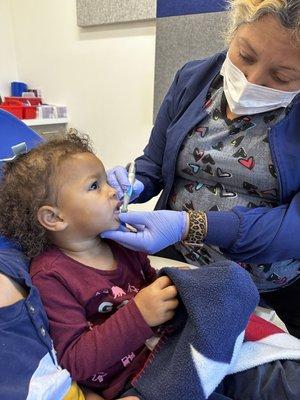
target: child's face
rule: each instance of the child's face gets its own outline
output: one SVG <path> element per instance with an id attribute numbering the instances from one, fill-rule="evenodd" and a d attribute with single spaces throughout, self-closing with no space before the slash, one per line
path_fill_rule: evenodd
<path id="1" fill-rule="evenodd" d="M 108 185 L 106 179 L 106 175 L 103 164 L 96 156 L 90 153 L 80 153 L 72 156 L 63 163 L 59 180 L 58 188 L 57 205 L 61 213 L 62 217 L 68 224 L 68 230 L 79 237 L 89 237 L 94 236 L 101 232 L 106 230 L 117 229 L 119 225 L 118 215 L 119 211 L 119 202 L 116 196 L 115 189 Z"/>

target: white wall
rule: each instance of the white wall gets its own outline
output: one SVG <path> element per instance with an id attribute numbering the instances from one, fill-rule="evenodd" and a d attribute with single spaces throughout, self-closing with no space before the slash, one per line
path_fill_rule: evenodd
<path id="1" fill-rule="evenodd" d="M 15 46 L 13 34 L 12 22 L 10 4 L 10 0 L 0 0 L 0 46 L 1 50 L 0 55 L 0 94 L 2 97 L 10 95 L 10 82 L 18 79 L 17 67 L 15 51 Z"/>
<path id="2" fill-rule="evenodd" d="M 91 135 L 96 149 L 105 166 L 123 165 L 140 154 L 149 137 L 152 125 L 154 76 L 155 36 L 155 22 L 132 23 L 81 29 L 76 25 L 76 0 L 25 0 L 27 1 L 11 0 L 17 62 L 20 80 L 29 83 L 32 87 L 41 88 L 44 100 L 50 103 L 66 104 L 70 112 L 71 125 L 82 130 Z"/>

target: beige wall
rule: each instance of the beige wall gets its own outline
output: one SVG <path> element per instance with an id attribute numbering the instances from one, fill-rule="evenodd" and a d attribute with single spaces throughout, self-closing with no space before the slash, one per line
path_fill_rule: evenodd
<path id="1" fill-rule="evenodd" d="M 82 130 L 91 135 L 96 149 L 105 166 L 123 165 L 140 154 L 148 139 L 152 125 L 155 42 L 155 22 L 131 23 L 82 29 L 76 26 L 76 0 L 70 0 L 11 0 L 13 27 L 17 63 L 20 80 L 24 81 L 37 88 L 41 88 L 44 100 L 50 103 L 67 104 L 70 114 L 71 125 Z M 1 35 L 0 40 L 1 46 L 4 39 Z"/>
<path id="2" fill-rule="evenodd" d="M 18 79 L 17 66 L 16 60 L 14 40 L 11 15 L 10 0 L 0 0 L 0 46 L 1 50 L 0 55 L 0 95 L 3 97 L 10 94 L 10 82 Z"/>

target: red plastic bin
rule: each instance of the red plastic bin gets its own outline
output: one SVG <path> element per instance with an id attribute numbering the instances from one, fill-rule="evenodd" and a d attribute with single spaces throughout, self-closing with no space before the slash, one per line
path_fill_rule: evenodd
<path id="1" fill-rule="evenodd" d="M 36 117 L 36 107 L 34 106 L 24 106 L 23 109 L 23 119 L 35 119 Z"/>
<path id="2" fill-rule="evenodd" d="M 9 99 L 0 105 L 0 109 L 1 108 L 11 113 L 17 117 L 21 119 L 35 119 L 36 117 L 36 108 L 37 107 L 33 106 L 24 105 L 21 101 L 13 99 Z"/>
<path id="3" fill-rule="evenodd" d="M 42 104 L 42 99 L 39 97 L 26 97 L 12 96 L 8 96 L 10 97 L 5 97 L 4 100 L 5 102 L 16 101 L 22 102 L 24 104 L 28 104 L 28 103 L 32 106 L 37 106 Z"/>

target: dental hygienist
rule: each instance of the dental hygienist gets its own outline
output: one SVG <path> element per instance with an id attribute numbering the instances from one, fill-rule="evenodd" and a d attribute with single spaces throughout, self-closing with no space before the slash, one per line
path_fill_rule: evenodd
<path id="1" fill-rule="evenodd" d="M 116 231 L 104 234 L 128 247 L 153 252 L 174 244 L 167 255 L 200 266 L 226 258 L 238 261 L 250 272 L 264 300 L 276 311 L 293 335 L 300 337 L 300 123 L 300 0 L 230 0 L 231 26 L 228 34 L 229 52 L 217 54 L 204 60 L 189 62 L 178 72 L 162 104 L 148 144 L 143 155 L 136 160 L 135 202 L 145 202 L 163 190 L 156 208 L 162 210 L 148 213 L 134 212 L 119 215 L 122 221 L 139 227 L 138 233 Z M 108 172 L 109 183 L 116 187 L 121 196 L 128 185 L 127 172 L 122 166 Z"/>

